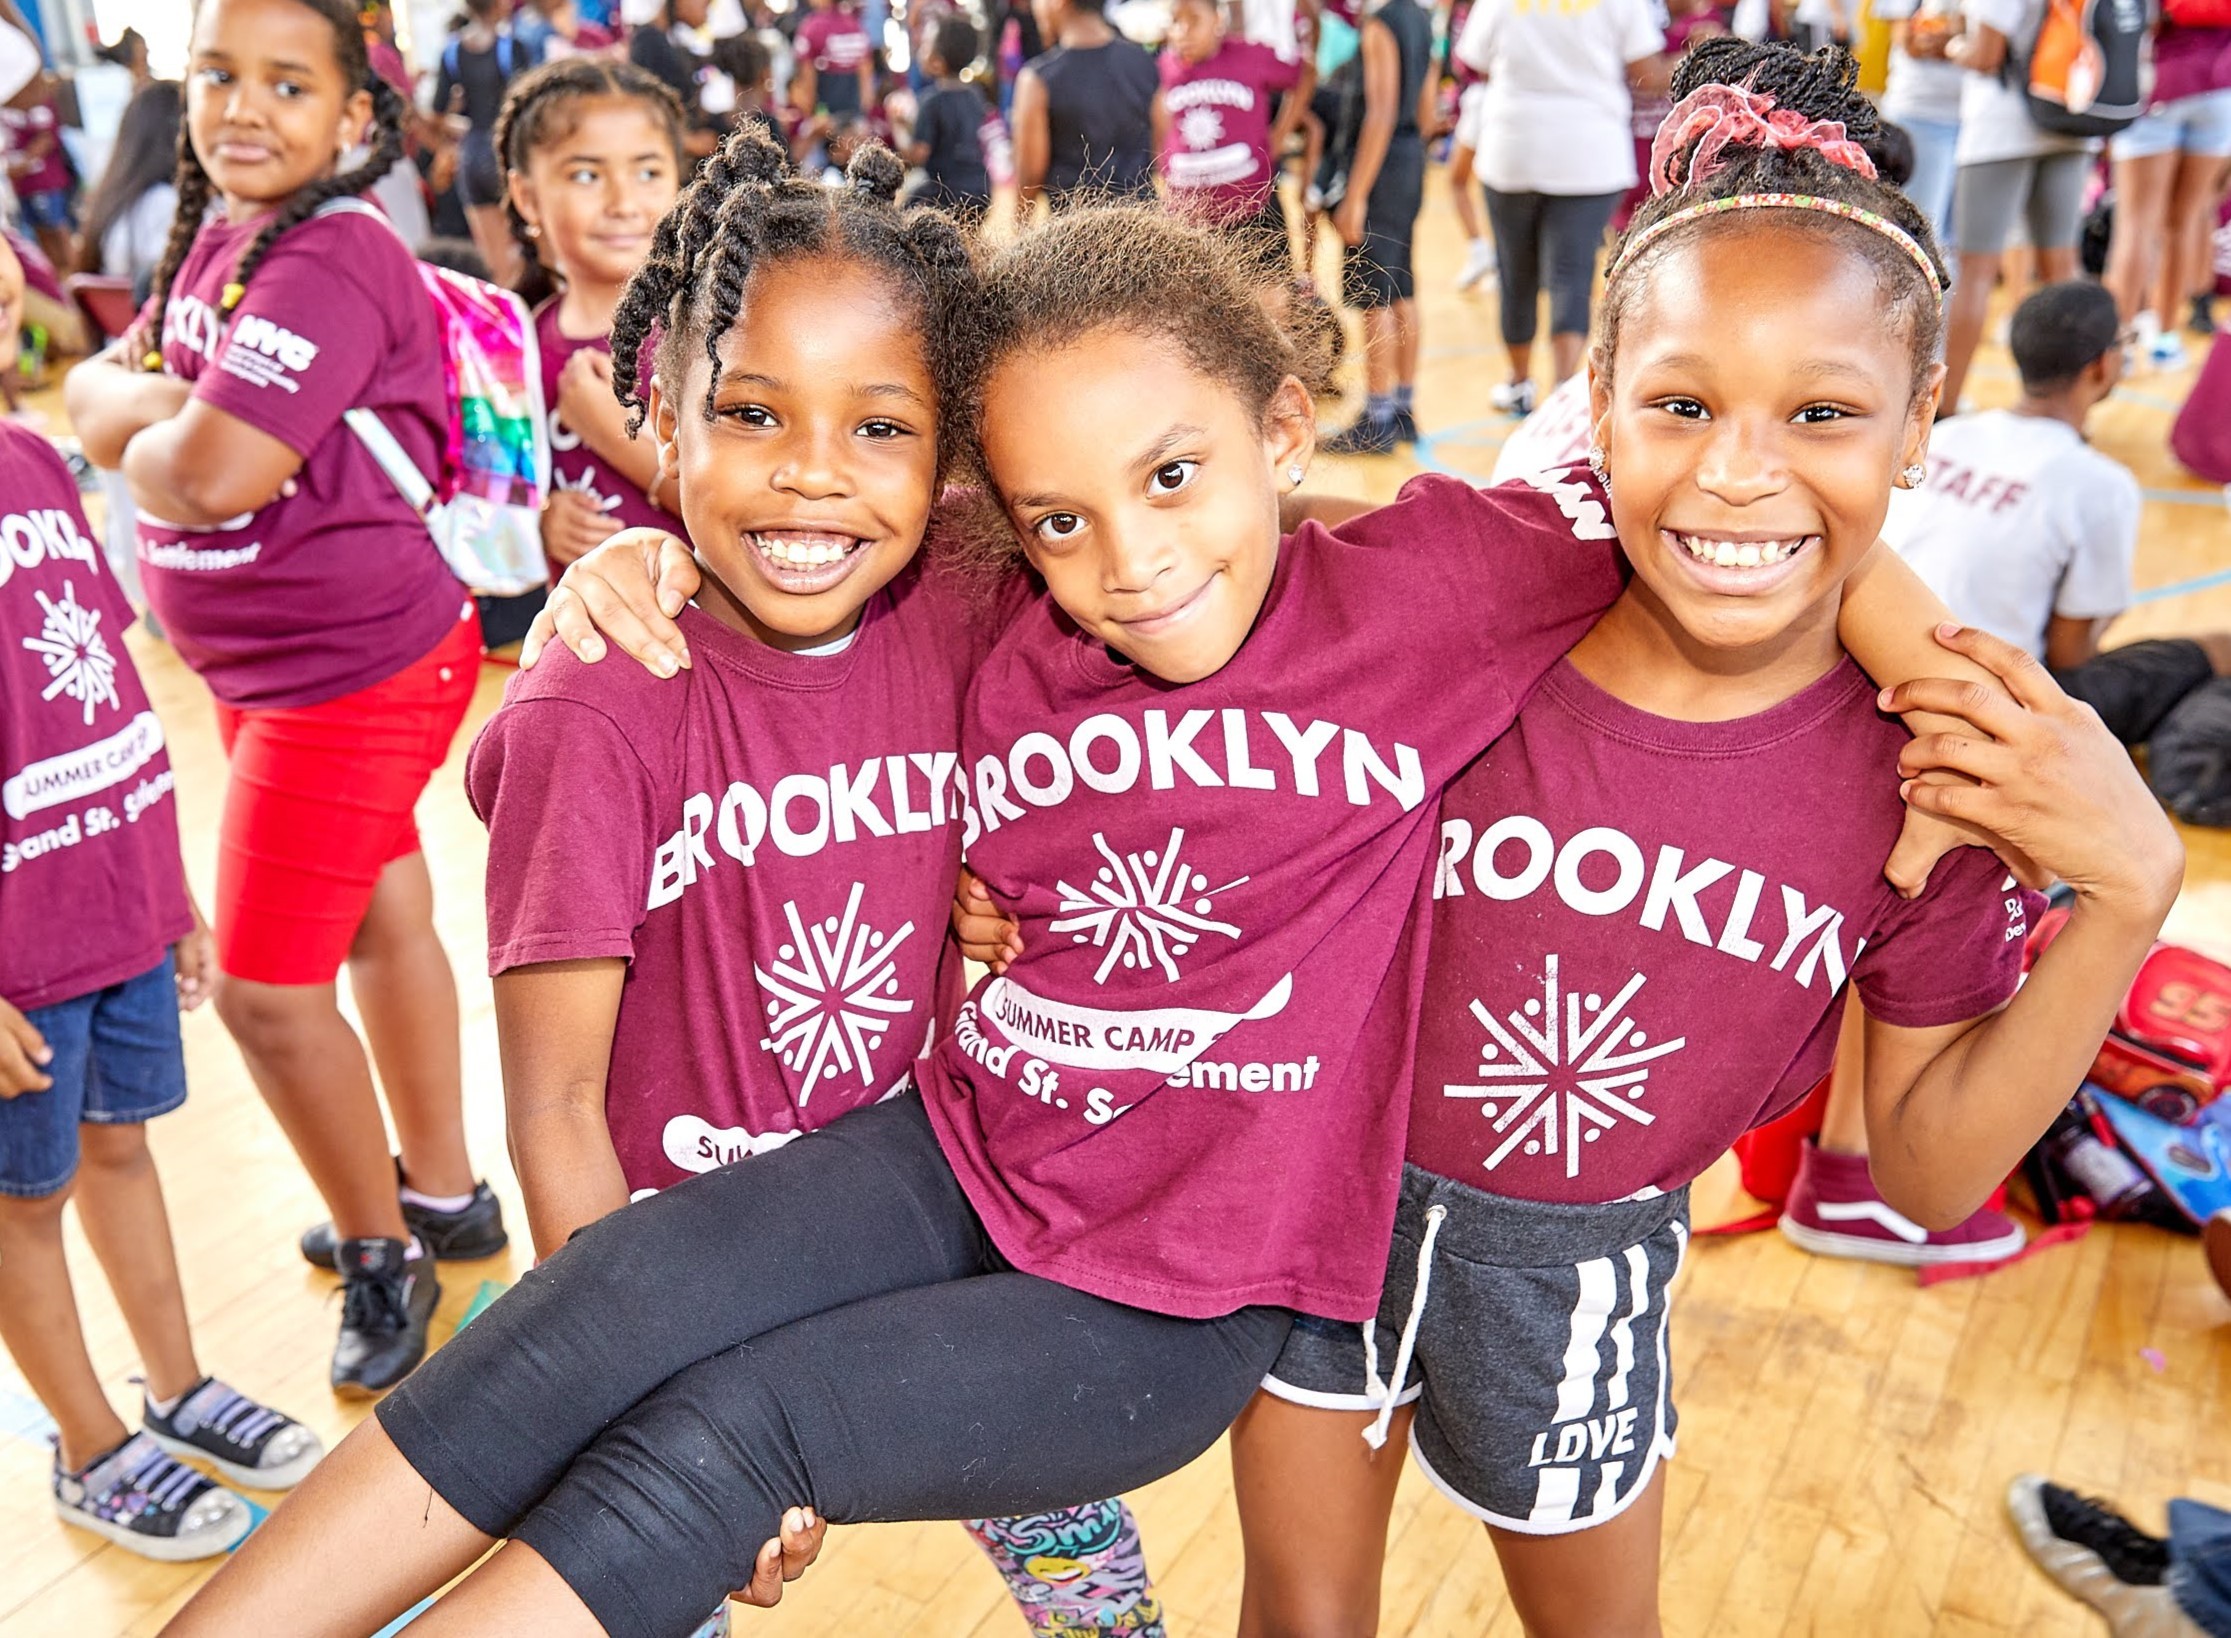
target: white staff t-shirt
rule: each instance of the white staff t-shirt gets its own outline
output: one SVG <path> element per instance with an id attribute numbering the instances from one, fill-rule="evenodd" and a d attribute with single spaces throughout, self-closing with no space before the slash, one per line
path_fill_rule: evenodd
<path id="1" fill-rule="evenodd" d="M 1583 196 L 1623 192 L 1637 182 L 1627 64 L 1660 53 L 1666 41 L 1649 0 L 1478 0 L 1465 23 L 1454 52 L 1459 62 L 1486 77 L 1486 89 L 1475 168 L 1484 184 L 1498 191 Z"/>

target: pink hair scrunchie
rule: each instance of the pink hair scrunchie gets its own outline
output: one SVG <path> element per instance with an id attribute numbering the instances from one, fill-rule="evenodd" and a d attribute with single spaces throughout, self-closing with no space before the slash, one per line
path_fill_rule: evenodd
<path id="1" fill-rule="evenodd" d="M 1649 177 L 1653 196 L 1700 184 L 1721 168 L 1721 151 L 1731 145 L 1792 151 L 1811 148 L 1831 163 L 1873 180 L 1877 170 L 1861 145 L 1848 137 L 1842 121 L 1810 121 L 1795 110 L 1778 107 L 1771 96 L 1739 86 L 1715 84 L 1701 87 L 1674 106 L 1660 126 L 1652 145 Z M 1685 176 L 1678 184 L 1670 174 L 1674 160 L 1693 144 Z"/>

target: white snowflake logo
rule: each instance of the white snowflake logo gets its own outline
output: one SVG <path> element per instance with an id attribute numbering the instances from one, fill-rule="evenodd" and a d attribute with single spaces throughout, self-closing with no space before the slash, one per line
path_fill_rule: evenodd
<path id="1" fill-rule="evenodd" d="M 1577 1177 L 1582 1144 L 1594 1142 L 1622 1118 L 1647 1127 L 1654 1117 L 1639 1104 L 1647 1089 L 1651 1063 L 1685 1047 L 1685 1037 L 1651 1044 L 1626 1010 L 1647 981 L 1635 973 L 1607 1003 L 1599 993 L 1562 994 L 1563 1028 L 1560 1032 L 1560 957 L 1546 956 L 1541 995 L 1506 1015 L 1508 1029 L 1476 998 L 1469 1007 L 1490 1037 L 1481 1047 L 1480 1085 L 1444 1085 L 1445 1096 L 1483 1100 L 1482 1113 L 1504 1139 L 1483 1164 L 1491 1172 L 1521 1144 L 1526 1154 L 1558 1154 L 1562 1142 L 1567 1178 Z"/>
<path id="2" fill-rule="evenodd" d="M 755 977 L 767 995 L 768 1034 L 761 1044 L 803 1077 L 797 1102 L 803 1107 L 820 1084 L 856 1070 L 863 1086 L 873 1086 L 871 1056 L 897 1017 L 913 1010 L 913 1001 L 897 999 L 896 953 L 914 930 L 911 920 L 887 937 L 866 924 L 859 914 L 863 888 L 855 883 L 842 916 L 829 916 L 809 928 L 792 900 L 783 906 L 792 941 L 781 946 L 771 972 L 754 964 Z"/>
<path id="3" fill-rule="evenodd" d="M 1214 107 L 1198 106 L 1187 110 L 1179 118 L 1180 141 L 1190 150 L 1203 151 L 1211 149 L 1222 143 L 1224 136 L 1224 125 L 1220 114 Z"/>
<path id="4" fill-rule="evenodd" d="M 597 471 L 593 466 L 584 469 L 578 481 L 570 481 L 562 474 L 553 474 L 552 491 L 569 490 L 581 493 L 594 502 L 599 512 L 607 515 L 617 512 L 623 503 L 619 495 L 606 496 L 596 486 Z"/>
<path id="5" fill-rule="evenodd" d="M 42 592 L 34 593 L 46 615 L 39 636 L 22 638 L 23 646 L 39 656 L 52 678 L 40 697 L 49 701 L 61 694 L 82 703 L 84 724 L 92 725 L 99 704 L 120 708 L 122 701 L 116 684 L 117 662 L 100 631 L 102 616 L 98 610 L 85 608 L 74 600 L 74 583 L 66 581 L 59 604 Z"/>
<path id="6" fill-rule="evenodd" d="M 1076 944 L 1091 943 L 1107 951 L 1094 975 L 1103 985 L 1116 965 L 1135 970 L 1158 964 L 1172 983 L 1179 979 L 1178 959 L 1191 951 L 1211 931 L 1236 940 L 1240 928 L 1211 918 L 1215 899 L 1250 880 L 1246 875 L 1215 889 L 1180 857 L 1184 831 L 1174 827 L 1163 849 L 1119 856 L 1101 833 L 1094 833 L 1093 842 L 1105 862 L 1082 892 L 1065 880 L 1057 881 L 1062 919 L 1051 921 L 1049 931 L 1071 933 Z"/>

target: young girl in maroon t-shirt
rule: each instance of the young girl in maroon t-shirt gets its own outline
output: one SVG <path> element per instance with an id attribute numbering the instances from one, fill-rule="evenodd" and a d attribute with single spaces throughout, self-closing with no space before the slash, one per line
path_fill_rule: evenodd
<path id="1" fill-rule="evenodd" d="M 232 770 L 221 832 L 215 928 L 224 983 L 216 1005 L 333 1216 L 303 1239 L 305 1256 L 341 1271 L 348 1286 L 331 1378 L 341 1392 L 376 1394 L 417 1364 L 437 1295 L 431 1256 L 490 1256 L 505 1244 L 497 1201 L 474 1177 L 463 1137 L 458 997 L 432 918 L 431 882 L 411 813 L 468 707 L 480 668 L 476 614 L 415 512 L 341 417 L 369 408 L 424 472 L 437 468 L 448 413 L 437 323 L 408 251 L 392 228 L 363 210 L 319 211 L 369 189 L 400 154 L 401 97 L 369 68 L 358 12 L 348 0 L 205 0 L 195 19 L 176 220 L 143 324 L 68 379 L 69 412 L 92 460 L 122 470 L 139 508 L 142 581 L 167 634 L 213 692 Z M 335 980 L 344 961 L 403 1151 L 392 1163 L 364 1047 L 337 1006 Z M 361 166 L 337 169 L 360 142 L 371 150 Z"/>
<path id="2" fill-rule="evenodd" d="M 1423 952 L 1408 916 L 1427 877 L 1439 790 L 1509 721 L 1537 678 L 1618 594 L 1615 531 L 1583 484 L 1486 493 L 1434 478 L 1337 535 L 1311 523 L 1280 539 L 1280 500 L 1303 476 L 1313 434 L 1306 359 L 1275 327 L 1227 249 L 1154 210 L 1079 211 L 1027 236 L 993 264 L 986 315 L 936 338 L 979 353 L 986 472 L 1045 587 L 1001 628 L 960 724 L 970 858 L 1031 934 L 1011 966 L 975 990 L 917 1075 L 921 1088 L 595 1223 L 444 1349 L 180 1617 L 180 1634 L 241 1630 L 314 1601 L 334 1632 L 378 1624 L 475 1562 L 498 1535 L 517 1538 L 425 1616 L 435 1633 L 562 1617 L 628 1635 L 677 1629 L 751 1570 L 790 1507 L 862 1521 L 1029 1509 L 1129 1488 L 1197 1456 L 1246 1404 L 1300 1309 L 1362 1320 L 1377 1302 L 1403 1132 L 1398 1098 Z M 711 417 L 709 444 L 791 442 L 784 487 L 832 513 L 863 491 L 842 476 L 850 459 L 909 460 L 905 445 L 838 458 L 754 376 L 693 368 L 672 413 Z M 680 359 L 696 359 L 708 305 L 763 292 L 739 257 L 715 256 L 698 299 L 665 313 Z M 650 598 L 605 608 L 670 675 L 688 647 Z M 567 584 L 645 579 L 639 542 L 607 546 Z M 337 1574 L 339 1544 L 371 1535 L 400 1545 L 375 1565 Z M 916 395 L 889 378 L 873 384 L 896 417 Z M 883 324 L 858 302 L 826 323 Z M 665 592 L 697 589 L 681 555 Z"/>
<path id="3" fill-rule="evenodd" d="M 622 528 L 651 526 L 680 534 L 673 481 L 660 475 L 652 439 L 632 435 L 613 388 L 609 336 L 624 287 L 648 254 L 656 226 L 674 204 L 685 172 L 684 112 L 671 90 L 644 69 L 602 58 L 577 55 L 533 70 L 513 83 L 495 128 L 496 149 L 507 174 L 507 216 L 526 270 L 518 290 L 535 308 L 555 481 L 542 518 L 543 542 L 553 575 Z"/>

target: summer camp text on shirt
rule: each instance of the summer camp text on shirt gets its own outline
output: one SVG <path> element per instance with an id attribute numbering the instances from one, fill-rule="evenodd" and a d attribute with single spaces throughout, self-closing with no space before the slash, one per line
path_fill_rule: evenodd
<path id="1" fill-rule="evenodd" d="M 75 483 L 46 440 L 23 427 L 0 423 L 0 996 L 24 1011 L 87 995 L 149 970 L 191 926 L 164 735 L 123 641 L 133 612 L 109 575 L 83 515 Z"/>
<path id="2" fill-rule="evenodd" d="M 1419 1030 L 1408 1159 L 1499 1196 L 1591 1204 L 1687 1184 L 1745 1130 L 1788 1109 L 1829 1070 L 1848 976 L 1874 1019 L 1920 1029 L 1971 1020 L 2002 1005 L 2019 983 L 2025 934 L 2037 905 L 1988 850 L 1964 847 L 1939 862 L 1920 898 L 1902 901 L 1880 873 L 1904 822 L 1895 761 L 1909 734 L 1875 709 L 1875 686 L 1850 660 L 1764 712 L 1722 722 L 1671 721 L 1618 700 L 1562 660 L 1503 737 L 1451 786 L 1442 803 L 1429 970 Z"/>
<path id="3" fill-rule="evenodd" d="M 696 664 L 670 681 L 625 663 L 587 666 L 555 647 L 515 681 L 471 752 L 467 790 L 489 828 L 490 969 L 611 956 L 629 959 L 607 1079 L 607 1124 L 631 1192 L 642 1193 L 773 1147 L 903 1088 L 938 1019 L 941 964 L 963 828 L 957 735 L 961 693 L 1001 599 L 995 591 L 917 563 L 868 601 L 852 641 L 839 653 L 798 656 L 769 648 L 690 607 L 681 618 Z"/>
<path id="4" fill-rule="evenodd" d="M 1359 1319 L 1377 1299 L 1399 1165 L 1419 926 L 1438 792 L 1511 718 L 1539 677 L 1618 595 L 1621 561 L 1600 493 L 1582 471 L 1485 492 L 1443 477 L 1412 480 L 1396 503 L 1329 533 L 1311 524 L 1287 538 L 1252 635 L 1225 668 L 1197 684 L 1172 686 L 1121 665 L 1042 597 L 1006 628 L 971 689 L 961 737 L 972 805 L 969 863 L 1022 922 L 1024 954 L 1007 974 L 979 986 L 923 1069 L 924 1097 L 948 1157 L 1001 1251 L 1019 1267 L 1118 1301 L 1199 1318 L 1262 1302 Z"/>

